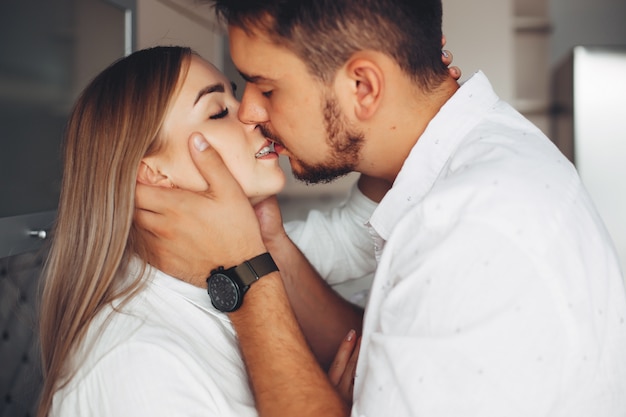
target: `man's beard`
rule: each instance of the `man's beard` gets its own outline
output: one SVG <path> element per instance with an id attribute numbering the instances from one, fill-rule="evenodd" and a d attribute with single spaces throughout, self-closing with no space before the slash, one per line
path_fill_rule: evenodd
<path id="1" fill-rule="evenodd" d="M 294 177 L 308 184 L 328 183 L 338 178 L 346 175 L 354 171 L 360 159 L 360 152 L 364 142 L 364 136 L 362 132 L 351 130 L 342 114 L 335 98 L 328 93 L 325 97 L 323 111 L 325 128 L 327 136 L 326 141 L 331 149 L 326 162 L 314 165 L 297 158 L 291 153 L 290 160 Z M 283 141 L 266 127 L 263 124 L 260 128 L 264 136 L 282 145 Z"/>

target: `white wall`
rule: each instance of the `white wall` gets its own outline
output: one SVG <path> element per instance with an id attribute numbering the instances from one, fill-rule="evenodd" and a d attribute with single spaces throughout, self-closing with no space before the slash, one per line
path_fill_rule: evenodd
<path id="1" fill-rule="evenodd" d="M 505 100 L 511 102 L 514 98 L 514 64 L 513 0 L 443 0 L 444 15 L 443 20 L 443 28 L 447 41 L 446 49 L 450 49 L 454 56 L 453 64 L 459 66 L 463 73 L 462 80 L 469 78 L 476 70 L 482 70 L 490 80 L 497 94 Z"/>
<path id="2" fill-rule="evenodd" d="M 200 5 L 191 0 L 137 0 L 137 49 L 160 45 L 174 45 L 189 46 L 206 59 L 221 69 L 223 65 L 223 52 L 221 30 L 215 22 L 214 13 L 207 5 Z"/>

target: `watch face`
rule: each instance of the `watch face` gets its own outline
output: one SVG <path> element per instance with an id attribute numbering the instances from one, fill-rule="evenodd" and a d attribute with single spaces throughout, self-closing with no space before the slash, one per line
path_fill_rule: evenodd
<path id="1" fill-rule="evenodd" d="M 213 305 L 219 310 L 224 312 L 228 312 L 236 310 L 240 306 L 241 300 L 240 288 L 235 284 L 231 278 L 221 273 L 214 273 L 208 281 L 208 292 Z"/>

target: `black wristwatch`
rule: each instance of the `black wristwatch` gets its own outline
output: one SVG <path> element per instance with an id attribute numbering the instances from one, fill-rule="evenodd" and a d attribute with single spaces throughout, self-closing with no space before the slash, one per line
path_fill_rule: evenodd
<path id="1" fill-rule="evenodd" d="M 249 289 L 250 285 L 262 277 L 278 269 L 270 254 L 267 252 L 248 260 L 237 266 L 226 269 L 221 266 L 211 272 L 211 275 L 207 278 L 208 292 L 212 303 L 215 308 L 223 312 L 231 312 L 236 310 L 242 305 L 244 293 Z"/>

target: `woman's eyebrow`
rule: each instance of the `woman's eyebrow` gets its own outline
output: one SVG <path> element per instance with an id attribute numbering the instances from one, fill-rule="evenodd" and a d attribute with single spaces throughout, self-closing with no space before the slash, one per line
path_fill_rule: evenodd
<path id="1" fill-rule="evenodd" d="M 215 92 L 225 92 L 225 87 L 223 83 L 217 83 L 208 86 L 199 91 L 199 92 L 194 102 L 194 107 L 197 103 L 204 95 L 209 94 Z"/>

